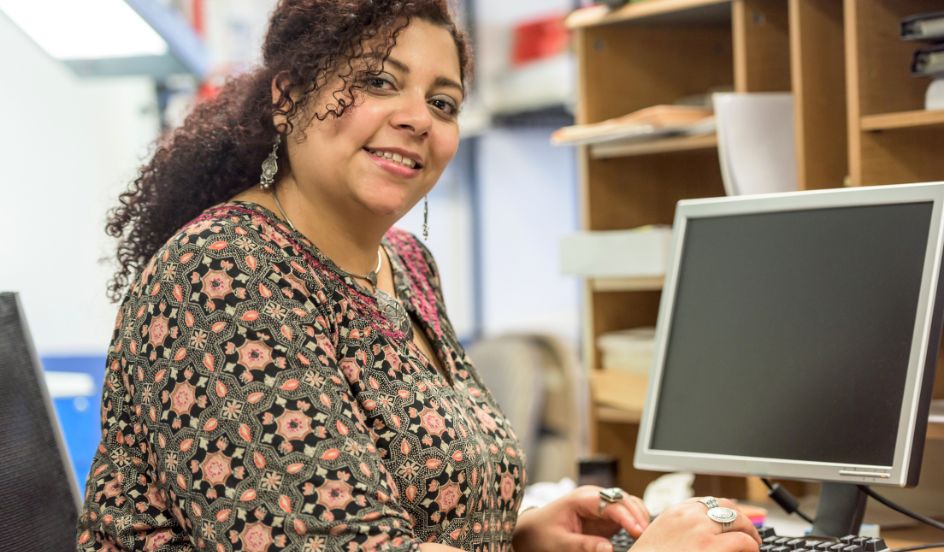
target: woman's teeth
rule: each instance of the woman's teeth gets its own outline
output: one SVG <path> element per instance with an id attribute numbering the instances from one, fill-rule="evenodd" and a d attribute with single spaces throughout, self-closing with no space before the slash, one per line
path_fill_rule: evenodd
<path id="1" fill-rule="evenodd" d="M 370 154 L 390 160 L 408 168 L 416 168 L 416 163 L 412 159 L 404 157 L 396 153 L 385 151 L 373 150 L 365 147 Z"/>

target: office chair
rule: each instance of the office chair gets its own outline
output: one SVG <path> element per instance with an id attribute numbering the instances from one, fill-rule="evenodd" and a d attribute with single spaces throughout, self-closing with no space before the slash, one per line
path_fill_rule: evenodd
<path id="1" fill-rule="evenodd" d="M 17 295 L 13 293 L 0 293 L 0 552 L 25 550 L 62 551 L 75 550 L 75 531 L 79 501 L 77 487 L 62 437 Z"/>

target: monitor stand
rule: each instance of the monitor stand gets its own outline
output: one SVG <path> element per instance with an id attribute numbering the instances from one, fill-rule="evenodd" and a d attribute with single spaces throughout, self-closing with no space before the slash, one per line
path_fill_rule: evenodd
<path id="1" fill-rule="evenodd" d="M 821 486 L 821 493 L 811 535 L 841 537 L 847 535 L 859 533 L 865 510 L 867 496 L 857 485 L 852 484 L 823 482 Z"/>

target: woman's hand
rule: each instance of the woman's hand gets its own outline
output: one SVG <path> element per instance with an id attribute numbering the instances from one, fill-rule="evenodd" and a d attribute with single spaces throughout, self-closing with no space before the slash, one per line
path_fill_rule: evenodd
<path id="1" fill-rule="evenodd" d="M 726 531 L 722 532 L 723 526 L 707 517 L 707 506 L 694 498 L 681 504 L 671 507 L 658 516 L 632 547 L 631 552 L 683 552 L 697 550 L 701 552 L 758 552 L 761 541 L 759 535 L 747 516 L 741 513 Z M 738 510 L 734 503 L 725 499 L 717 499 L 721 506 Z"/>
<path id="2" fill-rule="evenodd" d="M 513 547 L 516 552 L 529 552 L 570 550 L 586 552 L 610 552 L 612 548 L 609 539 L 621 528 L 625 528 L 633 537 L 639 537 L 649 525 L 650 516 L 639 497 L 627 495 L 617 502 L 608 503 L 601 509 L 600 487 L 582 486 L 567 495 L 544 506 L 523 513 L 518 519 L 513 538 Z"/>

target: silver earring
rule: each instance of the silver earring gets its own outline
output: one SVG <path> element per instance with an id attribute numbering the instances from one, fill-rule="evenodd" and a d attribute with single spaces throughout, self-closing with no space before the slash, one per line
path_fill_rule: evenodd
<path id="1" fill-rule="evenodd" d="M 274 182 L 274 178 L 278 171 L 278 155 L 277 151 L 281 142 L 281 135 L 277 134 L 276 139 L 271 152 L 262 163 L 262 171 L 259 184 L 260 189 L 264 190 L 269 190 L 272 186 Z"/>
<path id="2" fill-rule="evenodd" d="M 429 211 L 428 200 L 428 196 L 424 196 L 423 222 L 423 226 L 422 230 L 423 234 L 423 240 L 424 242 L 428 241 L 429 231 L 428 221 Z"/>

